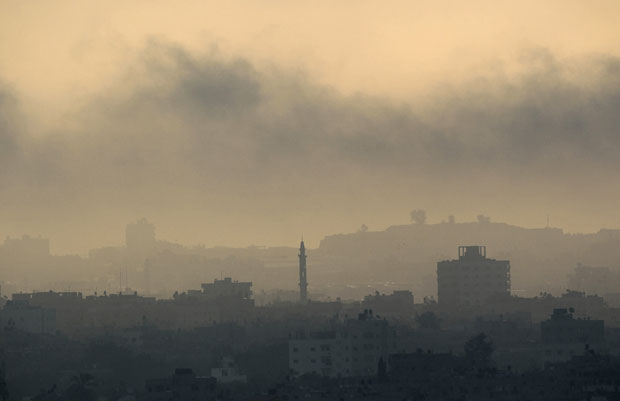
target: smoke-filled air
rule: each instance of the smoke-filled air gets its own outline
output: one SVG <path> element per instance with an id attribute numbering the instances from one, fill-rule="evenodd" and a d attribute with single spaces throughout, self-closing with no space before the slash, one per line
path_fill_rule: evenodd
<path id="1" fill-rule="evenodd" d="M 611 400 L 619 398 L 620 342 L 620 3 L 613 1 L 316 1 L 65 1 L 34 2 L 6 0 L 0 8 L 0 400 L 351 400 Z"/>

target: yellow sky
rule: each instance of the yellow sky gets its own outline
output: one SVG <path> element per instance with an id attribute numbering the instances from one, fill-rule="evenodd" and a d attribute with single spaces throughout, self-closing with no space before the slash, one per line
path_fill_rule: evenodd
<path id="1" fill-rule="evenodd" d="M 79 95 L 82 91 L 96 89 L 125 66 L 125 62 L 151 36 L 177 42 L 196 51 L 217 43 L 221 53 L 246 57 L 262 63 L 304 69 L 314 78 L 348 92 L 365 91 L 409 97 L 438 83 L 463 78 L 482 68 L 486 69 L 498 62 L 508 63 L 521 48 L 533 46 L 547 47 L 561 55 L 620 52 L 620 3 L 616 1 L 377 1 L 181 1 L 33 1 L 5 0 L 0 3 L 0 76 L 36 100 Z"/>
<path id="2" fill-rule="evenodd" d="M 244 1 L 78 0 L 39 1 L 0 0 L 0 84 L 8 85 L 16 95 L 32 135 L 72 131 L 69 117 L 100 95 L 106 99 L 115 99 L 107 90 L 117 87 L 130 69 L 137 68 L 148 40 L 177 44 L 189 54 L 204 54 L 216 48 L 222 59 L 246 58 L 261 71 L 280 69 L 287 74 L 265 74 L 280 77 L 297 70 L 316 83 L 328 85 L 347 95 L 359 92 L 383 97 L 388 102 L 407 101 L 420 116 L 423 102 L 446 87 L 479 78 L 519 74 L 521 52 L 543 48 L 563 60 L 595 55 L 620 56 L 620 0 L 472 1 L 405 1 L 317 0 L 308 2 L 285 0 Z M 365 188 L 368 172 L 348 171 L 349 177 L 362 177 L 358 188 L 343 190 L 352 180 L 330 182 L 311 204 L 318 208 L 302 215 L 293 207 L 284 211 L 273 199 L 279 199 L 280 188 L 273 189 L 274 196 L 250 202 L 255 211 L 240 201 L 233 212 L 225 208 L 231 204 L 227 194 L 209 218 L 231 232 L 222 235 L 201 223 L 197 232 L 180 239 L 186 242 L 202 242 L 201 235 L 220 244 L 281 244 L 313 223 L 314 246 L 326 234 L 348 231 L 364 222 L 376 230 L 392 223 L 406 223 L 410 207 L 440 208 L 428 213 L 436 222 L 451 212 L 470 220 L 481 211 L 518 225 L 543 226 L 550 209 L 561 216 L 557 224 L 570 230 L 594 230 L 607 224 L 618 226 L 616 193 L 601 179 L 592 188 L 579 192 L 571 175 L 564 186 L 535 171 L 522 182 L 537 186 L 535 195 L 520 193 L 504 175 L 495 180 L 512 194 L 490 187 L 475 207 L 451 197 L 451 185 L 436 179 L 436 187 L 423 189 L 406 183 L 411 180 L 407 172 L 395 178 L 373 177 L 372 183 L 386 183 L 383 189 Z M 397 107 L 382 114 L 389 106 L 346 100 L 319 96 L 317 102 L 334 101 L 336 112 L 325 111 L 324 137 L 318 136 L 317 142 L 332 138 L 331 133 L 349 124 L 364 135 L 363 126 L 331 121 L 343 115 L 362 120 L 367 109 L 380 115 L 373 121 L 380 127 L 397 127 L 406 119 L 402 132 L 418 134 L 418 125 Z M 360 144 L 351 142 L 346 135 L 334 144 L 343 148 L 341 158 L 351 157 L 353 168 L 372 170 L 374 157 L 389 166 L 392 159 L 380 150 L 416 145 L 403 134 L 379 144 L 377 155 L 366 152 L 375 143 L 362 134 Z M 541 144 L 526 135 L 513 143 L 522 147 L 523 161 L 514 163 L 518 169 L 537 159 L 543 166 L 547 156 L 535 153 Z M 140 206 L 133 210 L 110 209 L 119 219 L 103 218 L 110 239 L 124 223 L 142 217 Z M 174 225 L 174 221 L 198 221 L 193 214 L 160 216 L 162 231 L 172 238 L 192 229 Z M 490 131 L 497 126 L 511 128 L 521 122 L 523 109 L 506 102 L 506 117 L 482 128 Z M 289 109 L 290 119 L 269 115 L 272 126 L 303 125 Z M 78 168 L 65 168 L 72 173 L 102 155 L 88 152 L 91 143 L 84 140 L 85 160 L 78 159 Z M 424 143 L 439 156 L 450 157 L 451 143 Z M 289 140 L 274 130 L 272 149 L 286 149 Z M 450 125 L 435 116 L 436 130 L 459 131 L 460 121 Z M 114 184 L 100 189 L 118 199 L 114 188 L 123 173 L 104 177 Z M 34 221 L 26 228 L 36 234 L 39 216 L 29 210 L 20 211 Z M 604 123 L 592 148 L 608 140 L 609 128 Z M 308 194 L 291 191 L 289 205 L 314 195 L 306 187 Z M 583 157 L 602 171 L 606 169 L 592 152 Z M 585 197 L 590 193 L 598 207 L 588 208 L 575 194 Z M 138 122 L 117 116 L 117 131 Z M 254 229 L 240 237 L 236 227 L 249 221 Z M 317 148 L 322 157 L 309 160 L 324 162 L 332 148 Z M 595 127 L 599 114 L 584 118 L 584 126 Z M 558 115 L 564 116 L 580 108 L 569 103 Z M 239 181 L 256 179 L 253 165 Z M 575 129 L 574 149 L 579 149 L 582 131 Z M 471 132 L 464 142 L 476 137 L 475 122 L 468 121 Z M 187 133 L 188 147 L 204 145 Z M 59 196 L 69 215 L 74 211 L 70 201 Z M 37 154 L 28 160 L 36 178 Z M 511 149 L 510 135 L 497 139 L 508 144 L 499 150 Z M 554 94 L 553 82 L 545 84 L 543 94 Z M 172 121 L 186 123 L 187 115 L 180 113 Z M 66 234 L 64 249 L 72 249 L 71 237 Z M 204 211 L 202 193 L 194 209 Z M 20 230 L 25 218 L 18 217 L 13 227 Z M 40 213 L 55 218 L 53 212 L 41 207 Z M 614 95 L 602 91 L 601 99 L 615 99 Z M 43 233 L 55 237 L 51 223 Z M 525 89 L 520 95 L 527 102 L 532 98 Z M 149 217 L 157 222 L 158 204 Z M 348 153 L 355 146 L 362 148 L 359 155 Z M 307 109 L 314 112 L 316 104 L 308 100 Z M 561 123 L 555 130 L 562 136 L 565 128 Z M 489 84 L 484 93 L 488 96 L 495 88 Z M 393 170 L 375 169 L 377 176 Z M 103 140 L 91 148 L 109 145 Z M 272 183 L 258 180 L 257 187 Z M 6 217 L 17 215 L 5 208 Z M 96 114 L 107 117 L 107 108 Z M 88 221 L 82 216 L 72 216 L 75 220 Z M 131 133 L 139 137 L 141 126 Z M 525 150 L 528 140 L 536 145 Z M 570 94 L 570 83 L 562 87 Z M 547 123 L 554 121 L 553 109 Z M 192 159 L 187 168 L 196 169 Z M 95 162 L 91 171 L 101 170 Z M 353 208 L 349 202 L 361 199 Z M 56 161 L 53 151 L 48 160 Z M 458 104 L 466 112 L 467 104 Z"/>

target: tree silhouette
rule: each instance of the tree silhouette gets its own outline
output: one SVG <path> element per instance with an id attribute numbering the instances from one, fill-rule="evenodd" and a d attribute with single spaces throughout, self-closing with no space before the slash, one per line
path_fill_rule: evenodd
<path id="1" fill-rule="evenodd" d="M 427 217 L 426 215 L 426 211 L 421 209 L 416 209 L 411 211 L 410 215 L 411 221 L 417 224 L 425 224 L 426 222 Z"/>

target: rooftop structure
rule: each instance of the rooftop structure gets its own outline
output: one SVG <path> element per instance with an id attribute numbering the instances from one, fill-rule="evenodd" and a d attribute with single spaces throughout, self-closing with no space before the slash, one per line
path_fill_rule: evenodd
<path id="1" fill-rule="evenodd" d="M 395 290 L 392 294 L 388 295 L 379 293 L 378 291 L 373 295 L 369 295 L 365 296 L 362 302 L 362 306 L 366 309 L 369 309 L 382 316 L 391 316 L 395 315 L 406 316 L 410 316 L 412 312 L 414 304 L 414 297 L 412 292 L 408 290 Z"/>
<path id="2" fill-rule="evenodd" d="M 253 282 L 244 282 L 234 281 L 229 276 L 221 280 L 215 279 L 213 283 L 202 283 L 202 294 L 208 298 L 213 299 L 225 297 L 230 297 L 242 299 L 250 299 L 252 294 L 251 287 Z"/>
<path id="3" fill-rule="evenodd" d="M 555 308 L 549 320 L 541 322 L 541 334 L 543 343 L 548 344 L 577 343 L 586 344 L 598 344 L 604 342 L 605 337 L 604 320 L 593 320 L 586 318 L 576 319 L 573 315 L 574 311 L 573 308 Z"/>

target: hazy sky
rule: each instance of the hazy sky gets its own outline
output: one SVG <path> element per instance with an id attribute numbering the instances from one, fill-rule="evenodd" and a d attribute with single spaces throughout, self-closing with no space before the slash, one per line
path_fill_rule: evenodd
<path id="1" fill-rule="evenodd" d="M 601 227 L 620 227 L 620 157 L 620 4 L 616 1 L 326 1 L 302 2 L 26 1 L 0 1 L 0 235 L 40 234 L 51 237 L 54 252 L 82 252 L 95 245 L 120 243 L 125 223 L 144 216 L 156 223 L 160 237 L 192 244 L 219 245 L 295 245 L 302 232 L 312 247 L 326 234 L 355 231 L 363 222 L 372 230 L 407 222 L 410 209 L 425 208 L 432 223 L 455 213 L 457 221 L 472 220 L 481 212 L 493 219 L 526 226 L 544 226 L 549 213 L 552 224 L 573 231 L 594 231 Z"/>

